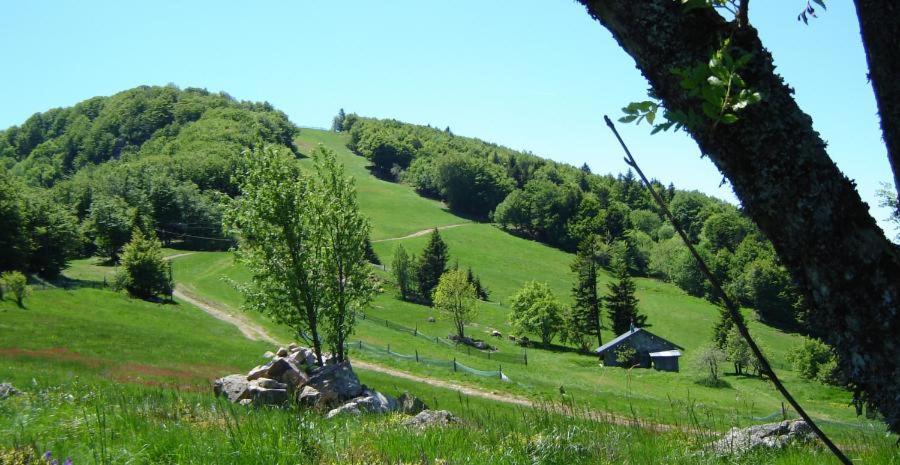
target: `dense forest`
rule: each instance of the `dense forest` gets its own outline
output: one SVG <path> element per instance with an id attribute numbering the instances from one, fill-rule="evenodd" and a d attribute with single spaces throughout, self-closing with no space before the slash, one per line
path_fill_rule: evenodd
<path id="1" fill-rule="evenodd" d="M 95 97 L 72 106 L 35 114 L 23 123 L 0 132 L 0 247 L 5 251 L 0 260 L 0 270 L 19 269 L 53 278 L 71 257 L 98 254 L 115 261 L 135 228 L 158 235 L 165 243 L 175 240 L 190 248 L 227 248 L 232 244 L 221 224 L 223 200 L 239 192 L 233 178 L 242 151 L 259 143 L 273 144 L 297 153 L 292 141 L 297 129 L 282 112 L 275 110 L 270 104 L 238 101 L 224 93 L 212 93 L 201 89 L 142 86 L 107 97 Z"/>
<path id="2" fill-rule="evenodd" d="M 372 161 L 372 171 L 380 177 L 411 185 L 422 195 L 444 200 L 455 212 L 483 221 L 492 221 L 511 233 L 531 238 L 568 251 L 575 251 L 581 243 L 594 236 L 601 238 L 606 263 L 618 256 L 624 261 L 632 275 L 654 277 L 674 283 L 690 294 L 713 299 L 712 291 L 673 227 L 663 221 L 658 207 L 631 171 L 617 176 L 593 174 L 586 164 L 579 168 L 476 139 L 454 135 L 451 130 L 362 117 L 342 111 L 335 120 L 333 129 L 350 132 L 348 148 Z M 754 308 L 764 322 L 806 330 L 805 307 L 784 267 L 780 264 L 772 246 L 747 217 L 735 206 L 696 191 L 685 191 L 653 181 L 679 222 L 717 275 L 728 284 L 728 291 L 744 305 Z"/>

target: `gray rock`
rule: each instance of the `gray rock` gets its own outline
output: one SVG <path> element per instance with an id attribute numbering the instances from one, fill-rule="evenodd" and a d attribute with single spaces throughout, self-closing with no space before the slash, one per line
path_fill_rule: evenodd
<path id="1" fill-rule="evenodd" d="M 263 365 L 260 365 L 250 370 L 246 376 L 246 380 L 249 381 L 264 377 L 269 377 L 268 373 L 271 362 Z"/>
<path id="2" fill-rule="evenodd" d="M 450 412 L 443 410 L 424 410 L 413 417 L 408 419 L 403 422 L 404 425 L 413 428 L 422 429 L 432 427 L 440 427 L 452 425 L 460 422 L 460 420 Z"/>
<path id="3" fill-rule="evenodd" d="M 326 418 L 332 418 L 338 415 L 345 414 L 350 414 L 357 415 L 363 413 L 389 413 L 397 410 L 398 406 L 397 401 L 391 397 L 380 392 L 366 389 L 362 395 L 328 412 Z"/>
<path id="4" fill-rule="evenodd" d="M 213 381 L 213 390 L 216 396 L 224 396 L 231 402 L 236 402 L 249 397 L 249 383 L 244 375 L 238 374 L 233 374 Z"/>
<path id="5" fill-rule="evenodd" d="M 291 391 L 295 391 L 301 388 L 309 380 L 309 376 L 304 372 L 294 366 L 282 373 L 278 378 L 279 381 L 286 384 Z"/>
<path id="6" fill-rule="evenodd" d="M 301 388 L 296 397 L 297 402 L 301 405 L 309 407 L 315 407 L 319 406 L 322 400 L 322 396 L 319 391 L 311 386 L 308 385 Z"/>
<path id="7" fill-rule="evenodd" d="M 250 387 L 258 387 L 266 389 L 287 389 L 287 385 L 279 382 L 275 380 L 267 378 L 260 378 L 250 382 Z"/>
<path id="8" fill-rule="evenodd" d="M 247 389 L 254 405 L 273 405 L 271 406 L 281 405 L 287 402 L 289 397 L 286 389 L 270 389 L 252 385 Z"/>
<path id="9" fill-rule="evenodd" d="M 0 400 L 2 400 L 12 396 L 17 395 L 21 393 L 10 383 L 3 382 L 5 383 L 0 383 Z"/>
<path id="10" fill-rule="evenodd" d="M 274 358 L 275 356 L 275 354 L 274 353 L 270 351 L 266 351 L 263 355 L 263 358 L 270 359 Z"/>
<path id="11" fill-rule="evenodd" d="M 780 448 L 794 441 L 805 441 L 812 438 L 812 430 L 803 420 L 790 420 L 776 423 L 757 425 L 742 429 L 734 428 L 717 441 L 710 445 L 712 451 L 719 455 L 732 454 L 739 454 L 757 448 Z"/>
<path id="12" fill-rule="evenodd" d="M 431 316 L 430 315 L 427 319 L 427 320 L 429 323 L 433 323 L 437 321 L 436 320 L 435 317 Z"/>
<path id="13" fill-rule="evenodd" d="M 333 418 L 339 415 L 360 415 L 362 412 L 359 407 L 359 403 L 351 401 L 341 406 L 331 410 L 326 414 L 326 418 L 329 419 Z"/>
<path id="14" fill-rule="evenodd" d="M 336 403 L 345 402 L 361 395 L 363 390 L 361 383 L 353 371 L 349 361 L 331 364 L 317 369 L 311 375 L 307 385 L 312 387 L 321 393 L 322 397 L 321 401 L 328 403 Z"/>
<path id="15" fill-rule="evenodd" d="M 399 396 L 397 400 L 398 406 L 398 410 L 408 415 L 415 415 L 423 411 L 428 409 L 427 405 L 420 399 L 407 392 L 405 392 Z"/>
<path id="16" fill-rule="evenodd" d="M 285 357 L 289 355 L 289 353 L 287 349 L 283 347 L 281 347 L 276 351 L 276 355 L 279 357 Z"/>
<path id="17" fill-rule="evenodd" d="M 287 350 L 290 352 L 294 352 L 299 349 L 299 347 L 295 342 L 294 344 L 293 342 L 288 345 Z"/>
<path id="18" fill-rule="evenodd" d="M 310 368 L 316 366 L 316 359 L 314 351 L 306 348 L 300 347 L 297 351 L 293 352 L 288 356 L 288 360 L 295 364 L 296 366 L 301 367 Z"/>
<path id="19" fill-rule="evenodd" d="M 277 380 L 281 378 L 284 373 L 291 370 L 299 371 L 299 368 L 287 358 L 277 357 L 269 364 L 265 377 Z"/>

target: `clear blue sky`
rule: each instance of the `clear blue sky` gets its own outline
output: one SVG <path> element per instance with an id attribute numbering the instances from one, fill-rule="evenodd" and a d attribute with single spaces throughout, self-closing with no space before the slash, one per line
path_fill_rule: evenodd
<path id="1" fill-rule="evenodd" d="M 225 91 L 240 99 L 270 101 L 299 125 L 327 126 L 339 107 L 365 115 L 452 128 L 455 133 L 480 138 L 576 165 L 586 162 L 598 173 L 617 173 L 626 170 L 616 143 L 601 121 L 604 112 L 616 117 L 624 104 L 645 98 L 647 83 L 604 28 L 589 17 L 581 6 L 570 0 L 496 1 L 257 1 L 52 2 L 36 0 L 6 3 L 0 21 L 0 43 L 5 44 L 0 82 L 0 128 L 20 123 L 33 113 L 144 84 L 174 84 Z M 752 2 L 750 16 L 803 109 L 811 115 L 840 168 L 857 183 L 864 200 L 875 207 L 878 184 L 891 179 L 852 3 L 835 2 L 807 27 L 795 20 L 805 0 Z M 622 132 L 647 172 L 660 180 L 737 201 L 711 162 L 700 158 L 695 143 L 683 134 L 650 136 L 646 127 L 627 127 Z M 888 212 L 873 207 L 873 215 L 882 223 Z"/>

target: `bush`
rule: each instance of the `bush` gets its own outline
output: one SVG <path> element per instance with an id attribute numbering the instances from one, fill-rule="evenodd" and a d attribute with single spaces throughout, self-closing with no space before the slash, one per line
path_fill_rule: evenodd
<path id="1" fill-rule="evenodd" d="M 793 365 L 794 369 L 800 377 L 809 380 L 817 380 L 826 384 L 839 384 L 840 374 L 836 356 L 832 348 L 823 342 L 816 339 L 805 339 L 801 345 L 788 356 Z"/>
<path id="2" fill-rule="evenodd" d="M 707 375 L 701 382 L 706 385 L 711 386 L 716 386 L 720 385 L 719 372 L 719 367 L 726 359 L 726 354 L 720 349 L 714 346 L 709 346 L 700 349 L 698 352 L 694 362 L 698 370 L 705 371 Z"/>
<path id="3" fill-rule="evenodd" d="M 17 271 L 8 271 L 0 275 L 0 280 L 8 292 L 12 294 L 15 299 L 18 306 L 23 307 L 24 303 L 24 298 L 29 294 L 30 290 L 27 284 L 27 279 L 25 275 Z"/>
<path id="4" fill-rule="evenodd" d="M 132 296 L 144 299 L 149 299 L 160 295 L 171 296 L 172 290 L 169 265 L 162 258 L 160 242 L 153 236 L 146 236 L 136 228 L 132 234 L 132 240 L 124 247 L 121 260 L 121 268 L 116 277 L 115 284 L 117 288 L 124 289 Z"/>

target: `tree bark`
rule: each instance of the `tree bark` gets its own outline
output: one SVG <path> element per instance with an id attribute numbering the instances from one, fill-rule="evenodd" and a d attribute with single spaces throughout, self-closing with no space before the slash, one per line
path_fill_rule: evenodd
<path id="1" fill-rule="evenodd" d="M 812 119 L 798 107 L 789 88 L 775 72 L 772 58 L 751 26 L 736 27 L 708 8 L 684 12 L 680 3 L 670 0 L 580 0 L 590 15 L 606 27 L 637 65 L 667 109 L 702 114 L 700 101 L 688 97 L 672 70 L 707 61 L 725 38 L 732 36 L 732 45 L 741 52 L 753 52 L 754 58 L 740 73 L 748 87 L 760 92 L 764 100 L 741 111 L 738 122 L 730 125 L 705 122 L 688 130 L 701 149 L 730 181 L 745 210 L 769 239 L 812 307 L 811 319 L 840 354 L 841 363 L 857 393 L 878 408 L 894 433 L 900 431 L 900 373 L 898 362 L 897 322 L 900 305 L 900 250 L 888 241 L 854 188 L 854 183 L 846 178 L 827 155 L 824 142 L 812 126 Z"/>
<path id="2" fill-rule="evenodd" d="M 900 7 L 894 0 L 856 0 L 855 4 L 860 25 L 861 34 L 869 69 L 868 76 L 872 84 L 878 106 L 883 136 L 894 176 L 895 189 L 900 200 L 900 78 L 900 49 L 897 44 L 900 33 L 900 22 L 898 18 Z"/>

